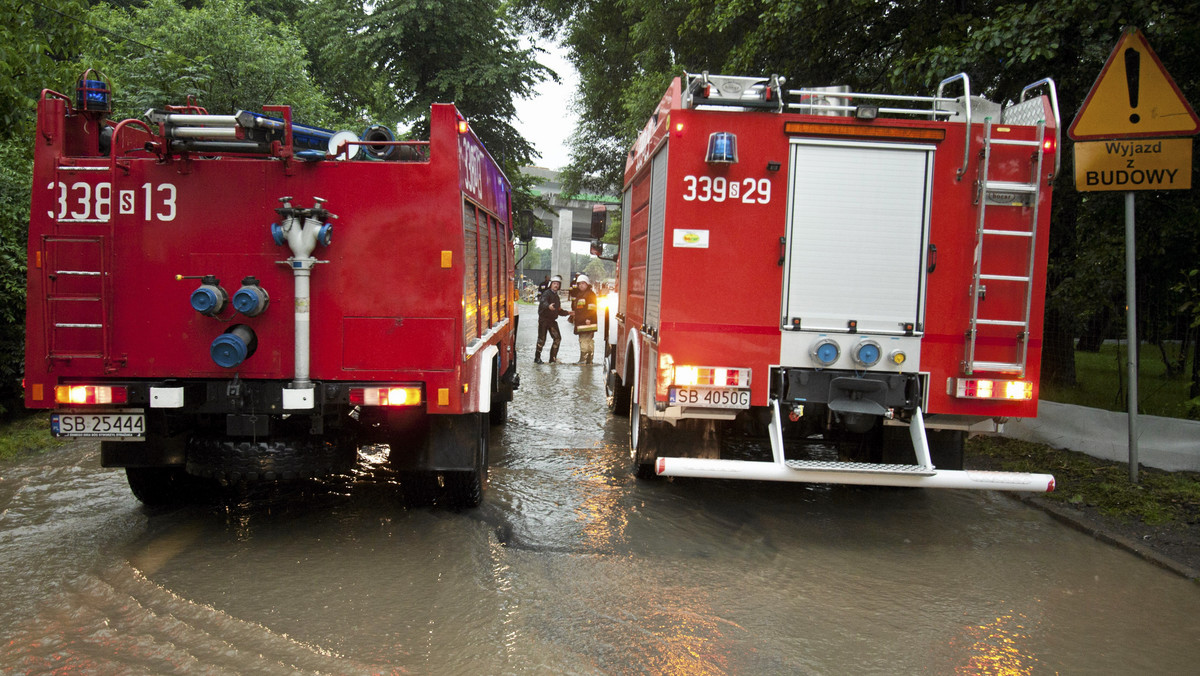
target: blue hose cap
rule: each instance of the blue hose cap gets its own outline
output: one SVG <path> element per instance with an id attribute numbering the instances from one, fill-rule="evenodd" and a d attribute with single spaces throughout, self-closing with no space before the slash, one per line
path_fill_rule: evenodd
<path id="1" fill-rule="evenodd" d="M 233 368 L 239 365 L 255 352 L 257 345 L 257 338 L 254 332 L 248 325 L 236 324 L 212 341 L 210 355 L 216 364 L 224 368 Z"/>
<path id="2" fill-rule="evenodd" d="M 232 368 L 241 364 L 248 357 L 248 348 L 241 338 L 233 334 L 223 334 L 212 341 L 210 353 L 213 360 L 217 365 L 226 368 Z"/>
<path id="3" fill-rule="evenodd" d="M 331 241 L 333 226 L 331 223 L 324 223 L 318 231 L 317 239 L 318 243 L 324 247 L 328 247 L 331 243 Z"/>
<path id="4" fill-rule="evenodd" d="M 260 288 L 252 286 L 243 286 L 233 296 L 232 301 L 234 308 L 239 312 L 248 316 L 256 316 L 262 312 L 265 308 L 266 302 L 265 292 Z"/>
<path id="5" fill-rule="evenodd" d="M 277 223 L 273 223 L 271 226 L 271 235 L 276 245 L 281 246 L 287 242 L 281 225 Z"/>
<path id="6" fill-rule="evenodd" d="M 190 302 L 193 309 L 202 314 L 209 315 L 219 313 L 223 302 L 218 288 L 208 285 L 202 285 L 193 291 L 190 298 Z"/>

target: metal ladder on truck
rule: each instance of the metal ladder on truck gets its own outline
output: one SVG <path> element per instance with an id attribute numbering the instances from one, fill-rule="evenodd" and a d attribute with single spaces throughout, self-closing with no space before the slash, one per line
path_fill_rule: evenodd
<path id="1" fill-rule="evenodd" d="M 1048 183 L 1058 171 L 1044 176 L 1042 147 L 1046 139 L 1046 124 L 1040 97 L 1026 101 L 1024 97 L 1034 87 L 1049 84 L 1054 112 L 1057 118 L 1057 99 L 1052 80 L 1044 80 L 1026 87 L 1022 94 L 1022 102 L 1005 109 L 1002 116 L 1002 124 L 1029 124 L 1020 117 L 1036 107 L 1036 137 L 1033 141 L 993 137 L 992 117 L 986 117 L 977 196 L 979 207 L 976 231 L 973 276 L 971 290 L 971 311 L 964 364 L 965 374 L 971 375 L 978 371 L 1014 374 L 1024 378 L 1027 365 L 1030 322 L 1040 203 L 1043 182 Z M 1029 146 L 1033 154 L 1030 182 L 999 181 L 990 179 L 993 148 L 999 146 Z M 986 244 L 999 238 L 1019 238 L 1025 241 L 1027 258 L 1024 274 L 997 274 L 988 272 L 985 263 Z M 980 316 L 980 302 L 986 293 L 987 282 L 1024 285 L 1024 304 L 1017 315 L 995 316 Z M 1017 330 L 1015 355 L 1011 361 L 985 361 L 976 358 L 979 329 L 986 326 L 1009 327 Z M 1009 229 L 990 227 L 988 214 L 1002 208 L 1019 208 L 1029 217 L 1023 228 Z"/>
<path id="2" fill-rule="evenodd" d="M 46 323 L 45 340 L 47 361 L 69 363 L 76 360 L 99 360 L 105 373 L 112 373 L 126 359 L 112 355 L 112 308 L 111 249 L 114 236 L 112 213 L 91 212 L 89 208 L 80 206 L 78 211 L 62 208 L 59 214 L 47 214 L 54 226 L 51 232 L 42 235 L 40 249 L 35 255 L 34 266 L 42 269 Z M 112 169 L 107 160 L 103 165 L 67 158 L 55 168 L 59 186 L 83 186 L 90 189 L 90 184 L 77 178 L 84 172 L 106 173 L 110 187 Z"/>

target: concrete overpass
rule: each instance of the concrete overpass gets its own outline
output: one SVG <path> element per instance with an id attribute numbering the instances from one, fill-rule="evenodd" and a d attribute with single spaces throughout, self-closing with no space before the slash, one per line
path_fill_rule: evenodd
<path id="1" fill-rule="evenodd" d="M 612 195 L 563 195 L 559 172 L 539 167 L 522 167 L 522 173 L 535 179 L 534 193 L 546 199 L 550 204 L 552 210 L 534 209 L 534 215 L 552 235 L 552 260 L 551 275 L 561 275 L 568 280 L 571 270 L 571 241 L 590 241 L 591 208 L 599 203 L 614 210 L 620 207 L 620 198 Z"/>

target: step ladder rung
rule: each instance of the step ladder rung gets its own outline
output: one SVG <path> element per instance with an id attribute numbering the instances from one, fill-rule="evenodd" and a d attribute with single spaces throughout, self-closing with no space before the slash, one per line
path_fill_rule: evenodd
<path id="1" fill-rule="evenodd" d="M 1028 231 L 1000 230 L 991 229 L 985 229 L 981 232 L 986 235 L 1021 237 L 1031 237 L 1032 233 Z"/>
<path id="2" fill-rule="evenodd" d="M 1026 322 L 1017 320 L 984 319 L 980 318 L 975 320 L 975 323 L 979 325 L 1000 326 L 1022 327 L 1022 328 L 1026 326 Z"/>
<path id="3" fill-rule="evenodd" d="M 979 277 L 982 280 L 1019 282 L 1026 283 L 1030 281 L 1030 277 L 1024 276 L 998 275 L 992 274 L 980 274 Z"/>
<path id="4" fill-rule="evenodd" d="M 981 371 L 1003 373 L 1023 373 L 1024 369 L 1023 365 L 1016 363 L 977 361 L 973 363 L 973 371 Z"/>
<path id="5" fill-rule="evenodd" d="M 990 191 L 1019 193 L 1028 194 L 1036 194 L 1039 190 L 1039 186 L 1035 184 L 1009 181 L 995 181 L 989 180 L 985 185 L 986 190 Z"/>
<path id="6" fill-rule="evenodd" d="M 1041 142 L 1034 140 L 1024 140 L 1006 139 L 991 137 L 989 140 L 992 145 L 1020 146 L 1033 147 L 1041 147 Z"/>

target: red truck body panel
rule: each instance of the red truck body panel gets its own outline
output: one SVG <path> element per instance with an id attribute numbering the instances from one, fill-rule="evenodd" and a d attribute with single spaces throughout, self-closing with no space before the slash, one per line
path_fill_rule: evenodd
<path id="1" fill-rule="evenodd" d="M 167 158 L 140 149 L 155 137 L 140 123 L 121 125 L 111 157 L 97 152 L 95 120 L 73 111 L 64 99 L 48 94 L 40 103 L 29 244 L 26 383 L 26 406 L 53 409 L 56 384 L 107 380 L 214 379 L 290 379 L 294 373 L 294 285 L 287 247 L 273 242 L 271 227 L 283 196 L 305 205 L 320 197 L 335 216 L 331 243 L 312 254 L 320 260 L 311 275 L 311 379 L 318 381 L 423 383 L 429 413 L 458 413 L 479 410 L 479 389 L 472 381 L 482 346 L 511 344 L 515 302 L 509 184 L 472 132 L 459 133 L 460 116 L 452 105 L 433 105 L 428 143 L 417 161 L 306 161 L 283 157 L 175 155 Z M 254 318 L 228 311 L 219 317 L 202 316 L 189 303 L 189 296 L 204 275 L 214 276 L 231 295 L 248 275 L 256 277 L 271 299 L 267 310 Z M 256 352 L 235 369 L 219 367 L 208 354 L 211 342 L 233 322 L 251 326 L 258 340 Z M 507 369 L 514 355 L 502 348 L 498 371 Z"/>

